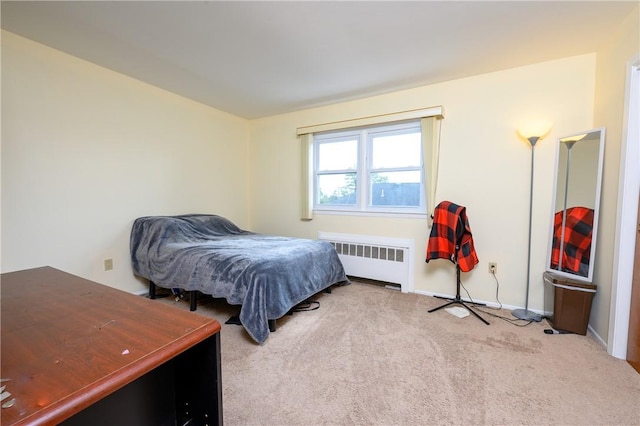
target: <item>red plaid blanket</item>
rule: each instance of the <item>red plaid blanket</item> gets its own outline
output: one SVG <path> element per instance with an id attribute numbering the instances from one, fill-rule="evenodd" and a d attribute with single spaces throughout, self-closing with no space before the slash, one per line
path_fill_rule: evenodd
<path id="1" fill-rule="evenodd" d="M 475 250 L 469 222 L 466 215 L 466 208 L 444 200 L 435 207 L 433 224 L 428 242 L 426 257 L 426 263 L 433 259 L 444 258 L 456 263 L 460 266 L 460 270 L 466 272 L 471 271 L 479 261 Z"/>
<path id="2" fill-rule="evenodd" d="M 561 271 L 576 273 L 583 276 L 587 276 L 589 269 L 594 213 L 594 210 L 584 207 L 573 207 L 566 210 L 566 223 L 564 229 L 564 242 L 562 260 Z M 560 242 L 562 238 L 562 227 L 563 211 L 559 211 L 554 216 L 554 228 L 551 261 L 551 269 L 558 269 L 560 254 Z"/>

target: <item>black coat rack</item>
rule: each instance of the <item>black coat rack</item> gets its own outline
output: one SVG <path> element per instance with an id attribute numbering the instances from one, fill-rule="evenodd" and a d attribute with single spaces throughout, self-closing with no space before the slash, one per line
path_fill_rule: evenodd
<path id="1" fill-rule="evenodd" d="M 438 307 L 432 309 L 427 312 L 431 313 L 441 309 L 454 304 L 458 304 L 464 307 L 479 319 L 486 324 L 489 325 L 490 323 L 483 318 L 466 304 L 467 303 L 471 304 L 475 306 L 487 306 L 483 303 L 473 302 L 466 302 L 461 299 L 460 292 L 461 283 L 460 276 L 460 268 L 456 260 L 456 269 L 457 287 L 456 294 L 455 298 L 450 298 L 442 296 L 435 296 L 435 297 L 447 300 L 449 300 L 449 302 Z M 456 245 L 456 250 L 458 247 Z"/>
<path id="2" fill-rule="evenodd" d="M 431 313 L 451 305 L 457 304 L 462 306 L 487 325 L 491 324 L 483 318 L 469 306 L 466 304 L 468 303 L 475 306 L 487 306 L 483 303 L 473 302 L 467 302 L 462 299 L 460 294 L 461 284 L 461 272 L 458 260 L 458 254 L 460 247 L 460 241 L 463 235 L 464 225 L 461 218 L 457 218 L 459 222 L 456 231 L 456 241 L 454 258 L 456 269 L 456 293 L 455 298 L 451 298 L 437 295 L 435 297 L 442 299 L 449 300 L 449 302 L 428 311 L 428 313 Z"/>

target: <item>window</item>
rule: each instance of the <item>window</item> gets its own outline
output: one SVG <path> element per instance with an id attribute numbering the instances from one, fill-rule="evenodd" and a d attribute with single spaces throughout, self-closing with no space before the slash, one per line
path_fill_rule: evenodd
<path id="1" fill-rule="evenodd" d="M 426 213 L 422 144 L 422 137 L 420 121 L 415 120 L 407 122 L 317 133 L 313 135 L 314 159 L 314 210 L 359 211 L 389 213 Z"/>

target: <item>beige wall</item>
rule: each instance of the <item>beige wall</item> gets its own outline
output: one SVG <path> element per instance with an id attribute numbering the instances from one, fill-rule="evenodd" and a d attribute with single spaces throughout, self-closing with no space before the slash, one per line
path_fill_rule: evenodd
<path id="1" fill-rule="evenodd" d="M 594 121 L 595 126 L 606 127 L 606 139 L 599 225 L 598 242 L 594 272 L 594 281 L 598 286 L 598 291 L 594 297 L 590 323 L 604 341 L 608 341 L 609 321 L 612 287 L 617 284 L 612 282 L 615 246 L 619 177 L 620 172 L 624 109 L 627 72 L 633 59 L 637 60 L 640 53 L 640 5 L 624 22 L 613 30 L 611 36 L 597 53 L 597 64 Z"/>
<path id="2" fill-rule="evenodd" d="M 211 212 L 227 216 L 241 226 L 248 226 L 248 146 L 249 126 L 247 121 L 205 106 L 3 31 L 2 36 L 2 272 L 48 265 L 131 292 L 147 289 L 132 274 L 129 257 L 129 232 L 134 218 L 145 215 Z M 104 258 L 114 258 L 114 271 L 103 272 Z"/>
<path id="3" fill-rule="evenodd" d="M 516 136 L 516 128 L 533 120 L 546 119 L 554 123 L 551 133 L 536 146 L 536 152 L 530 308 L 543 309 L 543 273 L 547 251 L 557 137 L 592 128 L 595 72 L 595 53 L 477 76 L 361 100 L 301 111 L 252 121 L 251 154 L 251 224 L 259 232 L 315 238 L 318 231 L 349 233 L 413 239 L 415 246 L 415 289 L 420 292 L 452 294 L 455 290 L 454 268 L 448 261 L 440 260 L 425 264 L 424 255 L 429 231 L 425 219 L 317 215 L 311 222 L 299 220 L 300 192 L 300 143 L 295 135 L 296 127 L 438 105 L 444 106 L 446 117 L 442 124 L 440 172 L 436 203 L 445 199 L 466 206 L 480 263 L 473 271 L 463 274 L 462 280 L 473 298 L 495 302 L 496 283 L 488 272 L 488 261 L 497 261 L 500 284 L 500 299 L 503 304 L 521 307 L 525 302 L 529 208 L 530 147 Z"/>

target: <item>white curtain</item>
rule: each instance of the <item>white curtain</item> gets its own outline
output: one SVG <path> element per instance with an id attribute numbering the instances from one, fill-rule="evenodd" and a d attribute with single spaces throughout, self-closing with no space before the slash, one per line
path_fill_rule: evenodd
<path id="1" fill-rule="evenodd" d="M 435 201 L 437 185 L 439 160 L 440 130 L 440 125 L 442 116 L 426 117 L 421 119 L 423 158 L 425 176 L 424 176 L 426 196 L 428 221 L 430 227 L 432 223 L 432 217 L 435 207 Z"/>
<path id="2" fill-rule="evenodd" d="M 302 179 L 301 214 L 301 220 L 313 220 L 313 160 L 313 134 L 310 133 L 300 135 L 301 143 L 301 165 Z"/>

